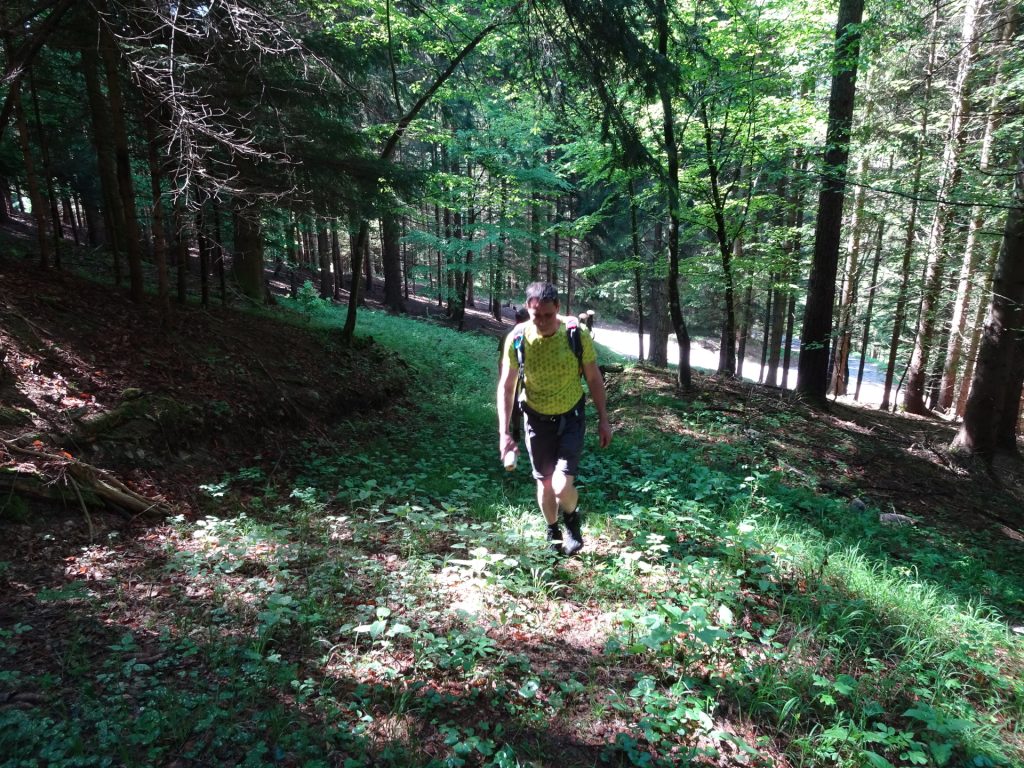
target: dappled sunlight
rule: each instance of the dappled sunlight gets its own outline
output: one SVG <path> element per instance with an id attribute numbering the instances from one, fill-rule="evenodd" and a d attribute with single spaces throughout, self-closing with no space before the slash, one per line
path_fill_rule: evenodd
<path id="1" fill-rule="evenodd" d="M 222 739 L 221 760 L 239 763 L 248 752 L 300 762 L 331 754 L 335 762 L 415 765 L 454 759 L 497 765 L 495 755 L 567 754 L 566 765 L 686 759 L 699 766 L 792 766 L 832 749 L 852 761 L 869 748 L 898 758 L 897 749 L 941 750 L 993 759 L 1020 747 L 1013 732 L 1021 653 L 998 618 L 970 602 L 982 591 L 1011 608 L 1020 591 L 1006 576 L 1013 563 L 983 563 L 965 541 L 952 542 L 938 528 L 885 526 L 876 507 L 852 509 L 843 494 L 862 485 L 870 471 L 854 461 L 879 431 L 854 416 L 828 417 L 798 427 L 786 404 L 725 383 L 681 398 L 664 373 L 630 368 L 608 378 L 617 437 L 607 451 L 587 450 L 580 472 L 586 548 L 570 559 L 549 552 L 527 472 L 505 473 L 493 455 L 489 384 L 473 368 L 447 370 L 448 386 L 476 403 L 456 414 L 433 400 L 403 424 L 348 424 L 347 441 L 304 446 L 280 472 L 244 464 L 203 486 L 203 513 L 77 547 L 61 563 L 66 592 L 54 589 L 50 605 L 94 612 L 102 650 L 99 674 L 82 664 L 75 676 L 103 696 L 128 691 L 150 709 L 174 715 L 158 737 L 196 755 Z M 438 328 L 409 333 L 399 317 L 370 320 L 381 339 L 393 332 L 414 362 L 429 356 Z M 457 337 L 458 354 L 491 356 L 490 341 Z M 851 748 L 828 734 L 847 727 Z M 78 625 L 60 641 L 71 654 Z M 966 649 L 985 648 L 985 660 L 973 660 Z M 901 730 L 881 731 L 895 716 Z"/>

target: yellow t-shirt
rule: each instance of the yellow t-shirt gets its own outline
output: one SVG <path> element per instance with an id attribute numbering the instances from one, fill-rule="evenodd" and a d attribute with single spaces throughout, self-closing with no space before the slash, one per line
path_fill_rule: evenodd
<path id="1" fill-rule="evenodd" d="M 579 373 L 579 364 L 575 354 L 570 346 L 564 318 L 560 318 L 559 328 L 552 336 L 544 337 L 539 334 L 533 323 L 528 321 L 524 325 L 523 342 L 525 346 L 525 356 L 524 375 L 527 406 L 537 412 L 548 415 L 562 414 L 573 408 L 584 394 Z M 579 326 L 583 364 L 596 362 L 596 351 L 590 335 L 585 326 Z M 514 376 L 518 369 L 518 358 L 512 343 L 517 333 L 513 332 L 508 335 L 505 354 Z"/>

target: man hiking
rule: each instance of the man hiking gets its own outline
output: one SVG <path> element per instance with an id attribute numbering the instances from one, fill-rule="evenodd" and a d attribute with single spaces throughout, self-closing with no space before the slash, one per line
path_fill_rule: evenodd
<path id="1" fill-rule="evenodd" d="M 532 472 L 537 484 L 537 501 L 548 525 L 547 538 L 553 551 L 573 555 L 583 547 L 577 489 L 575 485 L 585 430 L 584 395 L 580 379 L 584 378 L 598 413 L 599 445 L 604 448 L 611 443 L 612 433 L 606 410 L 606 394 L 593 343 L 588 332 L 574 318 L 560 316 L 557 290 L 551 283 L 535 282 L 527 286 L 525 299 L 530 320 L 517 326 L 507 338 L 497 390 L 500 456 L 518 450 L 511 419 L 519 419 L 517 403 L 521 408 Z M 566 530 L 564 536 L 559 523 L 559 510 L 563 516 Z"/>

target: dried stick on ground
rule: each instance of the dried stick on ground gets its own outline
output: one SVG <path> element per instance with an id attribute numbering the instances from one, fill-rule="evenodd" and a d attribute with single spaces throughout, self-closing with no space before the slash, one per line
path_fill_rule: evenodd
<path id="1" fill-rule="evenodd" d="M 0 483 L 26 494 L 49 499 L 63 499 L 70 495 L 76 500 L 84 499 L 79 494 L 84 491 L 110 505 L 134 514 L 168 515 L 172 510 L 165 501 L 151 499 L 130 489 L 114 477 L 112 473 L 80 461 L 66 454 L 55 454 L 23 448 L 12 440 L 0 440 L 1 444 L 11 453 L 44 460 L 58 469 L 59 477 L 43 483 L 44 476 L 39 467 L 23 468 L 15 467 L 0 473 Z M 54 484 L 61 477 L 72 484 L 71 494 L 66 494 Z"/>

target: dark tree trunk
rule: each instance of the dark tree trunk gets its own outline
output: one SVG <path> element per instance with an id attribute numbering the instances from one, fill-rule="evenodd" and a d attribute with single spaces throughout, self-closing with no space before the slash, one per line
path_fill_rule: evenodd
<path id="1" fill-rule="evenodd" d="M 668 176 L 667 185 L 670 221 L 668 243 L 669 260 L 668 283 L 669 310 L 678 345 L 679 361 L 677 372 L 677 383 L 684 391 L 692 387 L 692 375 L 690 363 L 690 340 L 682 312 L 679 292 L 680 234 L 679 153 L 675 135 L 675 118 L 671 84 L 663 77 L 658 80 L 659 95 L 663 111 L 662 132 L 666 151 Z M 659 55 L 667 60 L 669 32 L 669 13 L 666 0 L 656 0 L 656 18 Z"/>
<path id="2" fill-rule="evenodd" d="M 762 346 L 760 356 L 760 368 L 758 382 L 764 382 L 768 352 L 771 321 L 774 308 L 773 304 L 774 294 L 773 290 L 768 290 L 762 333 Z M 771 282 L 774 283 L 775 277 L 773 274 Z"/>
<path id="3" fill-rule="evenodd" d="M 132 301 L 140 304 L 144 299 L 144 285 L 142 263 L 141 240 L 135 208 L 135 193 L 125 116 L 126 115 L 119 76 L 117 53 L 111 34 L 103 27 L 103 39 L 102 51 L 106 71 L 114 151 L 116 163 L 117 183 L 123 214 L 125 242 L 129 272 L 130 294 Z"/>
<path id="4" fill-rule="evenodd" d="M 995 242 L 992 247 L 990 255 L 986 259 L 979 285 L 982 289 L 984 298 L 978 300 L 964 372 L 960 385 L 956 406 L 956 416 L 962 419 L 964 415 L 973 377 L 974 370 L 977 360 L 977 354 L 980 346 L 983 328 L 991 292 L 991 286 L 996 263 L 998 258 L 1000 242 Z"/>
<path id="5" fill-rule="evenodd" d="M 20 91 L 21 85 L 20 81 L 11 86 L 10 94 L 20 147 L 22 152 L 33 216 L 36 227 L 36 238 L 39 249 L 40 266 L 43 270 L 49 268 L 51 261 L 51 244 L 48 234 L 49 227 L 46 207 L 36 170 L 29 134 L 29 130 L 22 106 Z"/>
<path id="6" fill-rule="evenodd" d="M 797 389 L 811 399 L 824 404 L 828 383 L 828 359 L 834 307 L 842 215 L 856 83 L 864 0 L 840 0 L 834 59 L 835 69 L 830 98 L 822 183 L 816 225 L 814 250 L 801 338 Z"/>
<path id="7" fill-rule="evenodd" d="M 8 223 L 12 217 L 12 212 L 10 198 L 10 191 L 8 179 L 0 175 L 0 223 Z"/>
<path id="8" fill-rule="evenodd" d="M 176 284 L 177 294 L 176 299 L 179 304 L 185 304 L 187 299 L 188 251 L 189 247 L 188 236 L 188 230 L 183 200 L 179 196 L 174 205 L 174 225 L 173 229 L 175 238 L 174 260 L 176 267 Z"/>
<path id="9" fill-rule="evenodd" d="M 398 221 L 392 212 L 386 212 L 380 219 L 384 281 L 384 302 L 386 307 L 394 312 L 405 312 L 405 306 L 402 291 L 402 276 L 400 242 L 400 227 Z"/>
<path id="10" fill-rule="evenodd" d="M 53 245 L 54 267 L 61 270 L 61 242 L 64 238 L 64 234 L 58 200 L 54 184 L 54 174 L 48 142 L 42 121 L 38 96 L 35 84 L 34 70 L 30 69 L 28 75 L 37 139 L 40 151 L 49 207 L 49 215 Z"/>
<path id="11" fill-rule="evenodd" d="M 329 235 L 325 221 L 321 221 L 317 230 L 317 246 L 319 265 L 319 296 L 323 299 L 330 299 L 333 295 L 333 279 L 331 273 L 331 256 Z"/>
<path id="12" fill-rule="evenodd" d="M 63 216 L 67 221 L 71 229 L 73 242 L 76 246 L 81 244 L 80 229 L 71 201 L 70 197 L 63 197 L 61 200 L 61 205 L 63 212 Z"/>
<path id="13" fill-rule="evenodd" d="M 1024 144 L 1018 152 L 1014 189 L 998 257 L 992 291 L 992 298 L 963 423 L 953 443 L 954 448 L 989 458 L 996 453 L 1016 453 L 1015 440 L 1008 439 L 1007 423 L 1013 422 L 1015 429 L 1021 393 L 1022 362 L 1016 359 L 1024 343 L 1024 227 Z"/>
<path id="14" fill-rule="evenodd" d="M 638 212 L 635 197 L 634 181 L 630 178 L 628 187 L 630 214 L 630 225 L 632 257 L 635 265 L 633 269 L 635 299 L 637 308 L 638 326 L 638 361 L 642 363 L 645 357 L 644 352 L 644 313 L 642 284 L 642 271 L 640 267 L 642 261 L 638 220 Z"/>
<path id="15" fill-rule="evenodd" d="M 923 95 L 923 108 L 916 143 L 911 190 L 910 208 L 905 235 L 899 286 L 883 392 L 880 410 L 889 410 L 900 342 L 906 320 L 911 261 L 916 235 L 917 219 L 924 157 L 929 126 L 933 76 L 937 59 L 937 43 L 939 24 L 939 1 L 935 0 L 932 11 L 929 56 L 924 68 L 925 76 Z"/>
<path id="16" fill-rule="evenodd" d="M 222 306 L 226 306 L 228 301 L 224 241 L 222 226 L 221 210 L 217 200 L 212 200 L 211 205 L 214 238 L 213 247 L 213 261 L 216 269 Z"/>
<path id="17" fill-rule="evenodd" d="M 334 276 L 332 296 L 334 300 L 339 300 L 341 295 L 342 283 L 343 267 L 337 223 L 336 221 L 331 233 L 331 251 Z"/>
<path id="18" fill-rule="evenodd" d="M 237 201 L 232 216 L 234 228 L 234 252 L 232 262 L 232 273 L 242 294 L 256 302 L 263 303 L 265 299 L 265 291 L 263 274 L 264 248 L 260 218 L 255 205 L 247 205 Z"/>
<path id="19" fill-rule="evenodd" d="M 206 205 L 200 205 L 195 217 L 196 235 L 200 274 L 200 291 L 201 305 L 206 309 L 209 305 L 209 278 L 211 263 L 211 253 L 212 249 L 205 215 Z"/>
<path id="20" fill-rule="evenodd" d="M 772 309 L 768 345 L 768 364 L 766 380 L 767 385 L 775 386 L 780 382 L 779 371 L 785 326 L 785 314 L 787 307 L 787 290 L 784 285 L 787 275 L 780 273 L 774 284 L 771 301 Z"/>
<path id="21" fill-rule="evenodd" d="M 162 189 L 162 176 L 157 126 L 150 116 L 145 118 L 152 201 L 152 224 L 153 256 L 157 271 L 158 285 L 158 303 L 165 320 L 170 307 L 169 294 L 169 279 L 167 265 L 167 246 L 165 234 L 164 211 Z"/>
<path id="22" fill-rule="evenodd" d="M 667 293 L 668 289 L 667 280 L 659 274 L 648 279 L 649 305 L 649 321 L 650 335 L 648 347 L 649 362 L 656 367 L 668 368 L 669 315 Z M 663 234 L 664 228 L 661 221 L 657 220 L 654 225 L 654 239 L 653 250 L 659 262 L 663 257 L 665 247 Z"/>

